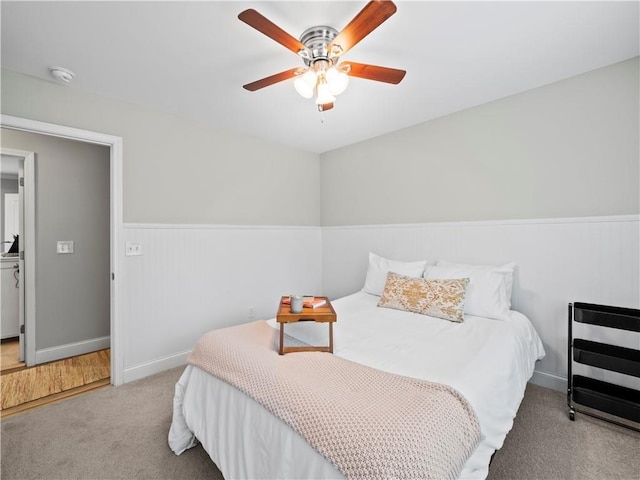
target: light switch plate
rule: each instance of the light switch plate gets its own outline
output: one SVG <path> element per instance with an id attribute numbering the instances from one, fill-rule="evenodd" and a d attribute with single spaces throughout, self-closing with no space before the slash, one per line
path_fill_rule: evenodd
<path id="1" fill-rule="evenodd" d="M 70 254 L 74 253 L 74 241 L 58 241 L 57 244 L 57 254 Z"/>
<path id="2" fill-rule="evenodd" d="M 137 243 L 130 242 L 126 242 L 125 255 L 128 256 L 137 256 L 142 255 L 142 249 L 141 244 Z"/>

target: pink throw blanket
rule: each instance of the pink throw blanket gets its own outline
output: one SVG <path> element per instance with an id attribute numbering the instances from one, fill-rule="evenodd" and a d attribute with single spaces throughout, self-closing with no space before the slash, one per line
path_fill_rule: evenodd
<path id="1" fill-rule="evenodd" d="M 456 390 L 444 385 L 388 373 L 352 362 L 327 353 L 314 352 L 294 353 L 281 356 L 277 353 L 278 332 L 263 321 L 208 332 L 200 339 L 189 358 L 189 362 L 241 390 L 299 433 L 313 448 L 334 464 L 347 479 L 381 479 L 394 478 L 433 479 L 456 478 L 467 460 L 480 441 L 480 430 L 477 418 L 470 405 Z M 288 337 L 287 345 L 294 340 Z"/>

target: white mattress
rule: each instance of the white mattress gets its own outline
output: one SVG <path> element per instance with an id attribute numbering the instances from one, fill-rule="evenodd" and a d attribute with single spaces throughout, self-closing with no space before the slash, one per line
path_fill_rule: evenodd
<path id="1" fill-rule="evenodd" d="M 339 318 L 334 328 L 334 355 L 390 372 L 447 384 L 457 389 L 470 402 L 480 421 L 483 440 L 466 463 L 459 478 L 486 478 L 491 455 L 502 446 L 524 394 L 524 389 L 533 372 L 535 361 L 544 357 L 544 350 L 539 337 L 528 319 L 519 312 L 512 311 L 509 320 L 502 321 L 465 315 L 464 323 L 459 324 L 422 315 L 376 307 L 379 297 L 361 292 L 332 302 Z M 341 474 L 328 461 L 309 446 L 299 435 L 253 400 L 229 385 L 195 367 L 188 366 L 176 387 L 173 422 L 169 434 L 170 447 L 178 454 L 196 444 L 198 439 L 226 478 L 342 478 Z M 287 326 L 286 333 L 310 344 L 327 344 L 327 325 L 306 322 Z M 273 319 L 268 322 L 275 328 L 280 327 Z"/>

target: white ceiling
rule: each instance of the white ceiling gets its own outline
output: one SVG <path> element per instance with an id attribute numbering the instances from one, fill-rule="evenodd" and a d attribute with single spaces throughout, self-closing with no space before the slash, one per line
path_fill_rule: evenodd
<path id="1" fill-rule="evenodd" d="M 252 93 L 244 90 L 241 85 L 304 64 L 296 55 L 237 19 L 238 12 L 253 7 L 296 38 L 309 26 L 325 24 L 341 30 L 365 4 L 365 0 L 352 2 L 1 2 L 1 55 L 2 67 L 52 81 L 47 68 L 54 65 L 69 68 L 77 74 L 72 87 L 157 109 L 317 153 L 324 152 L 637 56 L 639 52 L 639 2 L 396 2 L 399 11 L 345 55 L 343 59 L 407 70 L 405 79 L 397 86 L 354 78 L 332 110 L 320 115 L 313 102 L 297 95 L 290 80 Z"/>

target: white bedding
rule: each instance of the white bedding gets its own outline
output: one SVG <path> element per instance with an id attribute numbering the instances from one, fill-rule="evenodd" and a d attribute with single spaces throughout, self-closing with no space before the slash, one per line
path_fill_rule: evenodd
<path id="1" fill-rule="evenodd" d="M 530 321 L 522 314 L 512 311 L 508 320 L 503 321 L 465 315 L 464 323 L 459 324 L 422 315 L 376 307 L 379 297 L 361 292 L 332 302 L 339 318 L 334 328 L 334 354 L 381 370 L 447 384 L 457 389 L 471 403 L 479 419 L 484 439 L 466 463 L 460 478 L 486 478 L 491 456 L 502 444 L 511 427 L 536 361 L 544 356 L 542 344 Z M 176 387 L 173 422 L 169 434 L 169 445 L 178 454 L 194 445 L 198 439 L 226 478 L 341 478 L 341 474 L 325 459 L 308 445 L 299 435 L 253 400 L 227 384 L 195 367 L 188 366 Z M 287 325 L 286 333 L 310 344 L 327 344 L 327 325 L 305 323 Z M 275 320 L 269 320 L 274 329 L 279 327 Z"/>

